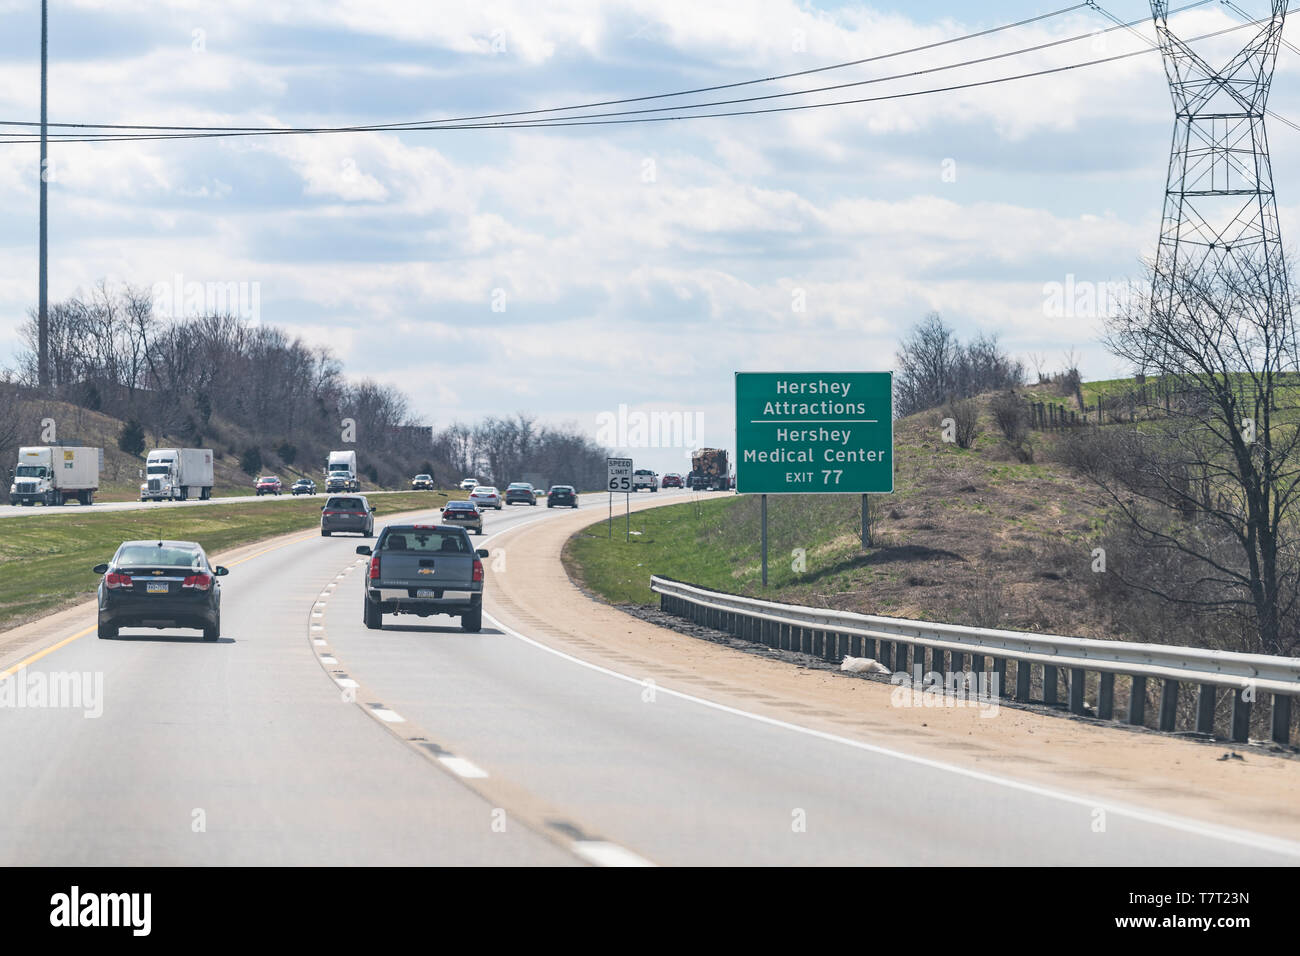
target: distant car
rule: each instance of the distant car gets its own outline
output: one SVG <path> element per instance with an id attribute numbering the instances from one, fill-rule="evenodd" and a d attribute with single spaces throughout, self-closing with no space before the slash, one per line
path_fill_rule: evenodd
<path id="1" fill-rule="evenodd" d="M 480 536 L 483 532 L 483 521 L 481 513 L 476 505 L 470 501 L 450 501 L 441 509 L 442 519 L 445 524 L 471 529 Z"/>
<path id="2" fill-rule="evenodd" d="M 530 483 L 522 482 L 517 482 L 509 485 L 505 495 L 505 504 L 523 503 L 535 506 L 537 501 L 534 487 Z"/>
<path id="3" fill-rule="evenodd" d="M 368 629 L 381 629 L 383 614 L 415 614 L 422 617 L 439 614 L 459 616 L 463 631 L 475 632 L 481 631 L 484 569 L 481 559 L 489 556 L 486 549 L 474 549 L 466 531 L 462 528 L 421 524 L 403 524 L 385 526 L 373 548 L 361 544 L 356 553 L 371 557 L 363 583 L 364 589 L 363 622 Z"/>
<path id="4" fill-rule="evenodd" d="M 282 482 L 278 477 L 272 476 L 263 476 L 258 479 L 255 486 L 257 495 L 269 494 L 280 495 L 282 490 Z"/>
<path id="5" fill-rule="evenodd" d="M 661 488 L 683 488 L 683 479 L 680 474 L 670 473 L 663 476 L 661 483 Z"/>
<path id="6" fill-rule="evenodd" d="M 492 508 L 496 510 L 501 510 L 503 506 L 501 496 L 495 487 L 484 485 L 477 485 L 471 492 L 468 499 L 479 508 Z"/>
<path id="7" fill-rule="evenodd" d="M 427 474 L 417 474 L 412 480 L 411 484 L 413 490 L 433 490 L 434 486 L 434 482 L 432 476 Z"/>
<path id="8" fill-rule="evenodd" d="M 652 470 L 646 469 L 638 469 L 633 473 L 632 484 L 632 491 L 636 492 L 644 488 L 656 493 L 659 488 L 658 476 Z"/>
<path id="9" fill-rule="evenodd" d="M 321 522 L 321 536 L 330 536 L 336 532 L 354 532 L 370 538 L 374 533 L 374 510 L 364 495 L 331 496 L 322 507 Z"/>
<path id="10" fill-rule="evenodd" d="M 317 491 L 315 482 L 311 479 L 307 478 L 301 478 L 292 485 L 291 490 L 291 495 L 306 494 L 315 495 Z"/>
<path id="11" fill-rule="evenodd" d="M 541 488 L 535 488 L 534 493 L 535 497 L 539 499 L 545 497 L 546 497 L 547 493 L 545 489 Z"/>
<path id="12" fill-rule="evenodd" d="M 467 478 L 460 481 L 459 488 L 462 490 L 473 490 L 478 484 L 477 480 L 472 478 Z"/>
<path id="13" fill-rule="evenodd" d="M 559 506 L 578 507 L 578 501 L 576 491 L 572 485 L 555 485 L 549 491 L 547 496 L 548 508 Z"/>
<path id="14" fill-rule="evenodd" d="M 178 628 L 200 628 L 205 641 L 217 641 L 220 636 L 220 586 L 217 578 L 228 573 L 225 567 L 211 565 L 202 547 L 197 542 L 164 540 L 122 542 L 109 563 L 97 565 L 93 570 L 102 576 L 98 589 L 97 636 L 102 639 L 117 639 L 121 627 Z"/>

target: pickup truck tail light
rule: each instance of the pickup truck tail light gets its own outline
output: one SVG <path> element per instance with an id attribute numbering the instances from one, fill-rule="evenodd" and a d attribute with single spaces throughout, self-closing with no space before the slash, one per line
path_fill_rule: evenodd
<path id="1" fill-rule="evenodd" d="M 484 579 L 484 568 L 482 562 L 476 557 L 473 563 L 472 578 L 472 582 L 482 582 Z"/>
<path id="2" fill-rule="evenodd" d="M 104 579 L 107 589 L 131 588 L 133 585 L 132 579 L 130 575 L 117 572 L 108 572 Z"/>
<path id="3" fill-rule="evenodd" d="M 209 590 L 212 584 L 212 580 L 211 576 L 205 573 L 190 575 L 185 578 L 182 585 L 183 589 L 195 589 L 201 591 L 205 591 Z"/>
<path id="4" fill-rule="evenodd" d="M 374 554 L 371 558 L 368 574 L 370 580 L 377 580 L 380 576 L 380 555 Z"/>

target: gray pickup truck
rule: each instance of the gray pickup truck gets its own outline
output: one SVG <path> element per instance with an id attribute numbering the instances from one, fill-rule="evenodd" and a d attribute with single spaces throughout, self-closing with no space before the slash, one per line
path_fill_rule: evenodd
<path id="1" fill-rule="evenodd" d="M 404 524 L 385 526 L 373 548 L 359 545 L 355 553 L 371 557 L 365 579 L 363 623 L 370 629 L 382 628 L 382 614 L 414 614 L 422 617 L 439 614 L 460 616 L 463 631 L 478 632 L 481 628 L 484 568 L 481 559 L 488 556 L 488 550 L 474 548 L 467 532 L 463 528 L 428 524 Z"/>

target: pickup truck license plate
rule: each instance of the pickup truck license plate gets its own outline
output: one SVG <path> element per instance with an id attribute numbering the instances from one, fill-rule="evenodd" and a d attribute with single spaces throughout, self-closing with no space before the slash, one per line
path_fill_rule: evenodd
<path id="1" fill-rule="evenodd" d="M 436 594 L 435 590 L 431 589 L 418 589 L 416 593 L 417 598 L 435 598 Z"/>
<path id="2" fill-rule="evenodd" d="M 146 593 L 167 593 L 169 589 L 167 582 L 146 582 Z"/>

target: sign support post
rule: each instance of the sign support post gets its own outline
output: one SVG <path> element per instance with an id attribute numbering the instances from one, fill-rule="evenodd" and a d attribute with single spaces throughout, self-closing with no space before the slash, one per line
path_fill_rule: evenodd
<path id="1" fill-rule="evenodd" d="M 768 572 L 767 495 L 760 495 L 761 506 L 761 552 L 762 586 L 766 589 L 768 581 Z"/>
<path id="2" fill-rule="evenodd" d="M 627 529 L 626 539 L 630 541 L 630 496 L 632 481 L 633 460 L 629 458 L 607 458 L 607 489 L 609 494 L 608 537 L 612 541 L 612 518 L 613 496 L 617 491 L 623 491 L 627 497 Z"/>
<path id="3" fill-rule="evenodd" d="M 862 516 L 861 543 L 864 551 L 871 547 L 872 543 L 872 533 L 869 497 L 865 492 L 861 497 Z"/>

